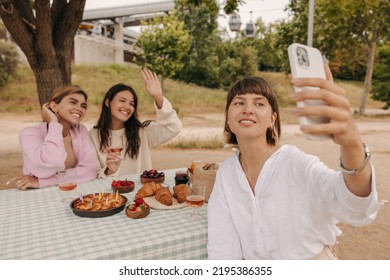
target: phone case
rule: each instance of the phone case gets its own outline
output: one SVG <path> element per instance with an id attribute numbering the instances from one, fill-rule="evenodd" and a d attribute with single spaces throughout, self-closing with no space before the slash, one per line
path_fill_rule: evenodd
<path id="1" fill-rule="evenodd" d="M 294 43 L 288 47 L 288 53 L 291 72 L 293 78 L 314 77 L 326 79 L 326 76 L 322 56 L 319 50 L 315 48 L 300 44 Z M 303 125 L 309 125 L 316 124 L 325 123 L 329 122 L 329 118 L 318 116 L 313 117 L 300 117 L 300 123 Z M 323 105 L 326 104 L 320 100 L 307 100 L 305 101 L 297 102 L 297 107 Z M 331 135 L 320 135 L 304 134 L 306 138 L 311 139 L 327 139 L 331 138 Z M 306 88 L 294 87 L 294 91 L 300 91 Z M 316 88 L 310 87 L 306 87 L 309 89 L 314 89 Z"/>

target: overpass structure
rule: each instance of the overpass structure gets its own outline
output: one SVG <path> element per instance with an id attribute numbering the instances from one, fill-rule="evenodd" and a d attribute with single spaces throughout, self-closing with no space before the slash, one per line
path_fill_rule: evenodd
<path id="1" fill-rule="evenodd" d="M 174 0 L 146 0 L 142 3 L 133 3 L 130 1 L 126 5 L 84 10 L 83 16 L 83 20 L 78 33 L 75 38 L 75 49 L 74 60 L 75 64 L 95 64 L 112 63 L 121 64 L 125 62 L 125 53 L 135 53 L 134 49 L 130 44 L 136 42 L 139 35 L 137 32 L 126 28 L 127 27 L 140 25 L 141 20 L 149 20 L 155 17 L 160 17 L 174 9 Z"/>

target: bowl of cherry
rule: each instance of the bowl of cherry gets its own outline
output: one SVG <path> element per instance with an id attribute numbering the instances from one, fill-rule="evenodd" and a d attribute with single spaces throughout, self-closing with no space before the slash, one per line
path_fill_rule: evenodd
<path id="1" fill-rule="evenodd" d="M 135 186 L 134 182 L 126 179 L 124 180 L 113 180 L 111 184 L 111 186 L 112 190 L 117 191 L 120 193 L 127 193 L 133 191 Z"/>
<path id="2" fill-rule="evenodd" d="M 140 180 L 141 184 L 144 184 L 152 182 L 159 183 L 163 183 L 165 179 L 165 174 L 154 169 L 149 169 L 151 170 L 145 170 L 140 176 Z"/>

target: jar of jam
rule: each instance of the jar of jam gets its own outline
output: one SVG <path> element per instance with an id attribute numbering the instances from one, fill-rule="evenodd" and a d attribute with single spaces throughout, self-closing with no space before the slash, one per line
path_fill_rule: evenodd
<path id="1" fill-rule="evenodd" d="M 189 180 L 189 177 L 187 171 L 181 170 L 183 171 L 176 171 L 175 178 L 175 185 L 183 184 L 187 184 Z"/>

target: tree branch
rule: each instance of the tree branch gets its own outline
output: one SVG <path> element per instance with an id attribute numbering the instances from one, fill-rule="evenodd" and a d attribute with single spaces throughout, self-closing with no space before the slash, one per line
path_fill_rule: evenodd
<path id="1" fill-rule="evenodd" d="M 0 15 L 7 29 L 16 43 L 21 49 L 26 56 L 30 63 L 35 61 L 34 55 L 33 40 L 35 29 L 34 27 L 35 25 L 33 17 L 31 17 L 32 13 L 31 6 L 25 4 L 29 1 L 2 0 L 0 3 Z"/>

